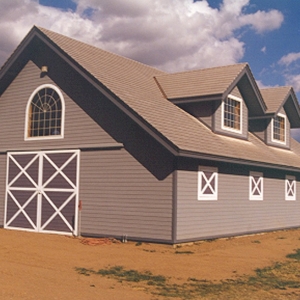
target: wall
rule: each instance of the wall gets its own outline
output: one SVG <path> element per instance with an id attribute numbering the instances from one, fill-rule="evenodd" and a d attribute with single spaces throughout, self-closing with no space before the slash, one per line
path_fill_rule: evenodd
<path id="1" fill-rule="evenodd" d="M 249 169 L 245 167 L 236 165 L 223 164 L 219 166 L 219 173 L 218 200 L 214 201 L 197 201 L 197 171 L 195 167 L 182 169 L 177 172 L 177 219 L 178 223 L 177 232 L 177 241 L 184 241 L 210 238 L 233 235 L 244 234 L 268 230 L 279 229 L 300 226 L 300 220 L 299 216 L 300 206 L 300 187 L 299 176 L 297 179 L 297 201 L 285 201 L 285 175 L 296 175 L 294 174 L 287 174 L 274 170 Z M 259 201 L 249 200 L 249 170 L 264 172 L 264 201 Z"/>
<path id="2" fill-rule="evenodd" d="M 172 235 L 172 173 L 166 179 L 161 181 L 156 178 L 141 165 L 137 164 L 133 157 L 128 154 L 125 149 L 111 151 L 90 151 L 81 153 L 81 181 L 80 197 L 83 207 L 81 218 L 81 231 L 82 235 L 93 236 L 112 236 L 121 237 L 126 234 L 130 239 L 164 241 L 171 241 Z"/>
<path id="3" fill-rule="evenodd" d="M 2 94 L 0 104 L 0 151 L 30 150 L 43 149 L 50 149 L 54 147 L 76 147 L 87 144 L 97 146 L 101 141 L 102 145 L 106 143 L 110 144 L 116 142 L 109 134 L 100 128 L 95 121 L 94 121 L 62 90 L 66 106 L 65 111 L 65 133 L 63 139 L 40 140 L 24 141 L 25 121 L 25 113 L 28 100 L 33 91 L 40 85 L 48 83 L 57 85 L 54 81 L 47 77 L 41 78 L 39 69 L 33 62 L 29 62 L 4 93 Z"/>
<path id="4" fill-rule="evenodd" d="M 71 149 L 81 149 L 79 199 L 82 200 L 81 225 L 79 229 L 83 234 L 99 236 L 117 236 L 126 234 L 130 237 L 142 239 L 164 241 L 170 242 L 172 238 L 172 187 L 173 157 L 142 129 L 137 125 L 119 109 L 118 109 L 96 89 L 81 77 L 56 56 L 52 55 L 51 60 L 55 64 L 49 66 L 49 76 L 41 77 L 39 69 L 34 62 L 30 61 L 28 63 L 2 95 L 0 100 L 0 225 L 3 225 L 4 217 L 6 168 L 6 151 L 13 151 Z M 24 141 L 24 134 L 26 105 L 31 94 L 38 86 L 49 82 L 59 87 L 63 94 L 65 101 L 65 133 L 63 139 Z M 42 57 L 37 58 L 42 61 Z"/>

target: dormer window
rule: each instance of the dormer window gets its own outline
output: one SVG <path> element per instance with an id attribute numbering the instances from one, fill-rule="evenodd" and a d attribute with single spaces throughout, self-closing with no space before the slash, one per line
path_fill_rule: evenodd
<path id="1" fill-rule="evenodd" d="M 27 106 L 26 113 L 25 140 L 33 139 L 58 138 L 63 138 L 64 122 L 64 102 L 63 95 L 57 87 L 53 85 L 47 84 L 39 87 L 34 91 L 29 99 Z"/>
<path id="2" fill-rule="evenodd" d="M 281 114 L 279 114 L 273 118 L 272 121 L 272 141 L 275 142 L 284 143 L 285 145 L 286 139 L 286 116 Z"/>
<path id="3" fill-rule="evenodd" d="M 239 98 L 232 95 L 228 95 L 222 104 L 222 129 L 234 132 L 241 133 L 242 131 L 242 99 Z"/>

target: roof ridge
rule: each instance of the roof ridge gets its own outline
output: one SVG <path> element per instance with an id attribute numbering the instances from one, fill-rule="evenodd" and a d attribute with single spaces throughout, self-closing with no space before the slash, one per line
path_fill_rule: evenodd
<path id="1" fill-rule="evenodd" d="M 167 73 L 159 76 L 170 75 L 175 75 L 179 74 L 190 73 L 202 71 L 206 71 L 218 69 L 227 68 L 237 66 L 242 66 L 247 67 L 245 66 L 250 65 L 246 62 L 244 63 L 239 63 L 227 65 L 218 66 L 206 68 L 195 69 L 182 71 L 170 73 Z"/>
<path id="2" fill-rule="evenodd" d="M 285 88 L 292 89 L 293 87 L 289 85 L 284 85 L 286 86 L 278 86 L 270 87 L 260 88 L 261 91 L 272 90 L 277 89 L 281 89 Z"/>
<path id="3" fill-rule="evenodd" d="M 155 67 L 146 64 L 128 57 L 123 56 L 119 54 L 112 52 L 85 42 L 72 37 L 67 36 L 63 34 L 38 26 L 32 26 L 40 31 L 38 32 L 40 32 L 45 35 L 52 40 L 50 36 L 47 34 L 51 34 L 63 37 L 63 38 L 71 40 L 77 43 L 80 43 L 86 46 L 94 49 L 101 52 L 118 57 L 131 63 L 137 64 L 152 70 L 155 71 L 159 72 L 163 74 L 167 74 L 167 73 Z"/>

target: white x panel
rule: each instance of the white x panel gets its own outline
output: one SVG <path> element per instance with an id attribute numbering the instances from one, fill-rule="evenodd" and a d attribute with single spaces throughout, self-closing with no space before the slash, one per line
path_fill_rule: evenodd
<path id="1" fill-rule="evenodd" d="M 198 171 L 198 200 L 217 200 L 218 196 L 218 174 L 216 171 L 208 170 Z"/>
<path id="2" fill-rule="evenodd" d="M 263 178 L 261 174 L 254 174 L 249 176 L 249 191 L 250 195 L 249 196 L 250 200 L 263 200 Z"/>
<path id="3" fill-rule="evenodd" d="M 288 177 L 285 181 L 285 196 L 286 200 L 296 200 L 296 180 L 294 179 L 289 179 Z"/>

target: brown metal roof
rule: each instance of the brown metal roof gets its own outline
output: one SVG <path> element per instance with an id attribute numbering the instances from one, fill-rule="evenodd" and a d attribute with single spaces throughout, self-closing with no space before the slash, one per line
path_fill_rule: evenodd
<path id="1" fill-rule="evenodd" d="M 300 169 L 300 145 L 293 140 L 291 151 L 267 146 L 250 132 L 248 141 L 219 135 L 214 133 L 200 121 L 178 107 L 165 98 L 158 87 L 154 77 L 168 81 L 163 72 L 156 69 L 126 58 L 116 55 L 42 28 L 33 27 L 32 32 L 40 39 L 58 52 L 68 61 L 86 74 L 90 80 L 104 86 L 110 91 L 113 99 L 117 99 L 124 109 L 138 116 L 145 128 L 176 155 L 192 156 L 241 163 L 245 163 L 293 169 Z M 209 69 L 208 71 L 194 71 L 205 74 L 208 83 L 209 76 L 211 81 L 209 88 L 204 88 L 212 92 L 223 92 L 233 78 L 244 68 L 246 64 L 239 64 L 234 66 Z M 183 79 L 189 72 L 179 74 L 173 76 Z M 187 92 L 190 85 L 188 80 L 184 84 Z M 215 81 L 216 87 L 214 87 L 212 74 L 216 74 Z M 189 93 L 193 95 L 198 92 L 194 89 Z M 226 80 L 221 79 L 224 75 Z M 178 85 L 182 84 L 179 79 Z"/>
<path id="2" fill-rule="evenodd" d="M 171 100 L 174 99 L 213 95 L 222 95 L 229 88 L 232 83 L 245 68 L 248 65 L 245 63 L 211 68 L 190 71 L 156 76 L 157 81 L 163 90 L 167 98 Z"/>
<path id="3" fill-rule="evenodd" d="M 274 114 L 278 113 L 283 106 L 288 117 L 290 122 L 291 128 L 300 128 L 300 110 L 298 101 L 292 87 L 288 86 L 283 87 L 277 87 L 271 88 L 261 89 L 261 93 L 266 103 L 268 108 L 266 112 L 268 114 Z"/>
<path id="4" fill-rule="evenodd" d="M 267 108 L 267 113 L 276 113 L 281 107 L 289 94 L 291 90 L 291 86 L 283 86 L 285 87 L 280 87 L 264 88 L 260 90 L 264 100 L 266 102 Z"/>

